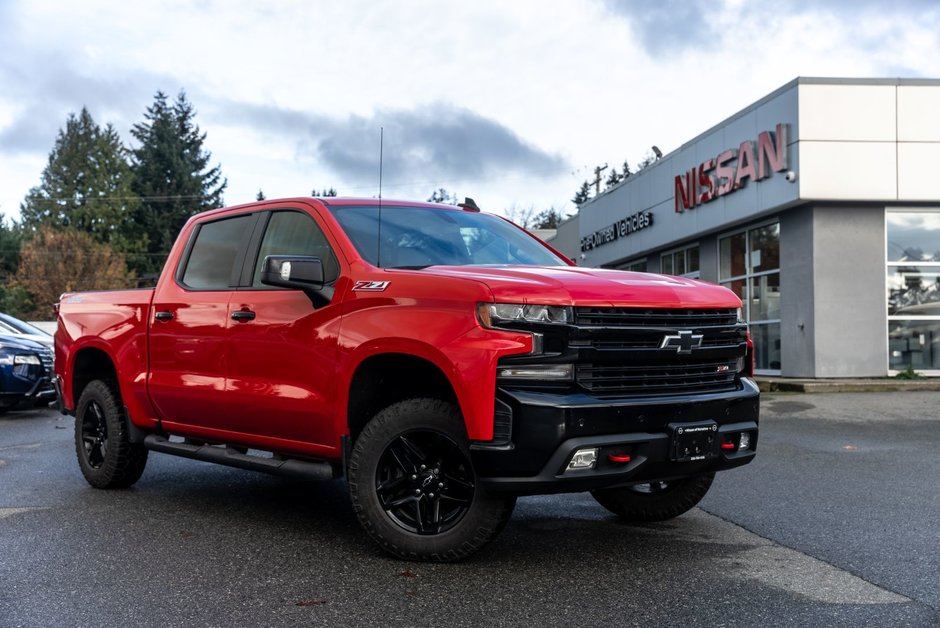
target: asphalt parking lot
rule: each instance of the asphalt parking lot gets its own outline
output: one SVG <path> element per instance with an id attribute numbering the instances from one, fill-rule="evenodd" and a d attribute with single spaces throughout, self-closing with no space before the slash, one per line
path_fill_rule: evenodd
<path id="1" fill-rule="evenodd" d="M 699 508 L 669 523 L 639 526 L 624 525 L 584 494 L 523 498 L 505 532 L 479 556 L 454 566 L 409 563 L 385 557 L 359 530 L 341 482 L 303 483 L 154 454 L 141 481 L 128 491 L 97 491 L 85 485 L 74 459 L 71 419 L 49 411 L 10 413 L 0 423 L 0 626 L 381 625 L 447 626 L 532 625 L 740 626 L 751 625 L 940 626 L 940 457 L 940 393 L 771 394 L 763 396 L 759 454 L 754 464 L 721 475 Z"/>

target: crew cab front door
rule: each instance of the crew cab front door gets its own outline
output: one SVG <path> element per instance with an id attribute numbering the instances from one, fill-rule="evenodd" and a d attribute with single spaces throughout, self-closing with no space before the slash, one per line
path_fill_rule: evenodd
<path id="1" fill-rule="evenodd" d="M 266 255 L 318 256 L 323 264 L 328 294 L 339 275 L 339 262 L 323 230 L 310 213 L 297 209 L 271 211 L 258 226 L 264 232 L 246 265 L 245 285 L 234 292 L 229 304 L 230 333 L 228 340 L 229 375 L 226 387 L 227 420 L 237 429 L 249 429 L 288 446 L 290 441 L 333 448 L 339 446 L 334 426 L 337 368 L 337 342 L 339 334 L 339 307 L 335 298 L 315 308 L 304 292 L 264 286 L 260 280 L 261 268 Z"/>

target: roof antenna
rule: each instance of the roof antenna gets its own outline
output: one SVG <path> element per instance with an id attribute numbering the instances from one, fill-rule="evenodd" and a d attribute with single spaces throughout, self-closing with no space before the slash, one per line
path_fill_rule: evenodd
<path id="1" fill-rule="evenodd" d="M 377 248 L 376 264 L 381 269 L 381 249 L 382 241 L 381 237 L 382 219 L 382 193 L 383 171 L 384 143 L 384 127 L 380 127 L 380 149 L 379 172 L 378 210 Z"/>

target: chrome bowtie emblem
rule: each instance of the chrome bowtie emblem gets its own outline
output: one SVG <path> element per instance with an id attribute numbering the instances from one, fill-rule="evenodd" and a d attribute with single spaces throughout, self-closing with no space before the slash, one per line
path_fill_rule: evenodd
<path id="1" fill-rule="evenodd" d="M 695 334 L 691 331 L 683 330 L 674 335 L 668 335 L 664 337 L 660 349 L 671 349 L 675 348 L 678 354 L 690 354 L 693 348 L 701 347 L 703 336 L 702 334 Z"/>

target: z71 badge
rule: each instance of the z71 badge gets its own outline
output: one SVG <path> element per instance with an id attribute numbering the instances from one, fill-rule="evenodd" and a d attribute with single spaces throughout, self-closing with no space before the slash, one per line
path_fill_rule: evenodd
<path id="1" fill-rule="evenodd" d="M 356 281 L 352 291 L 384 291 L 389 285 L 391 281 L 373 281 L 361 280 L 363 281 Z"/>

